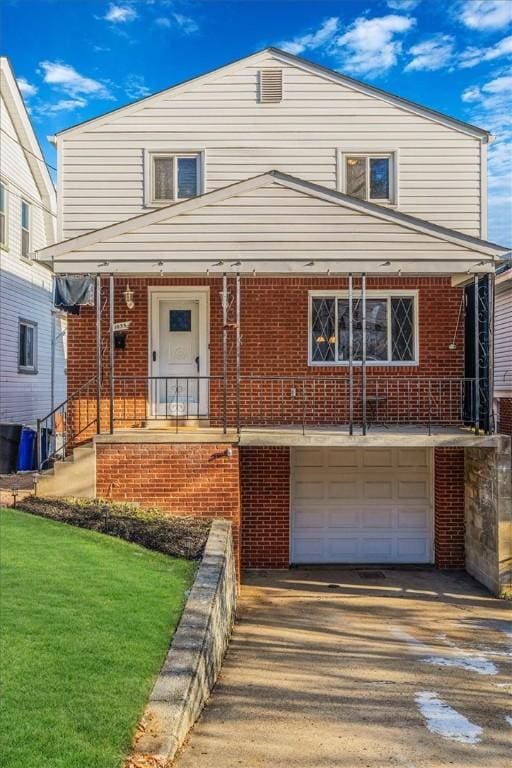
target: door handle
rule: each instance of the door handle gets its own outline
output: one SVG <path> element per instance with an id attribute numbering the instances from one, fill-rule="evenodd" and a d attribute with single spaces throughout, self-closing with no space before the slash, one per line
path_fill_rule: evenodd
<path id="1" fill-rule="evenodd" d="M 198 355 L 195 359 L 196 364 L 197 368 L 197 372 L 199 373 L 200 367 L 200 358 Z"/>
<path id="2" fill-rule="evenodd" d="M 156 362 L 157 357 L 156 352 L 157 351 L 153 351 L 152 354 L 152 358 L 153 362 Z"/>

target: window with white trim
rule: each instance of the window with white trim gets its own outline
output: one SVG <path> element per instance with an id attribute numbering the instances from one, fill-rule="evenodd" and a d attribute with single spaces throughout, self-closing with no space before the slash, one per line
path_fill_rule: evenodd
<path id="1" fill-rule="evenodd" d="M 29 203 L 22 199 L 21 204 L 21 256 L 28 258 L 30 253 L 30 207 Z"/>
<path id="2" fill-rule="evenodd" d="M 0 247 L 7 247 L 7 190 L 4 184 L 0 182 Z"/>
<path id="3" fill-rule="evenodd" d="M 379 203 L 394 203 L 396 199 L 396 168 L 395 153 L 362 154 L 358 153 L 344 153 L 342 156 L 343 192 L 349 195 L 362 200 Z"/>
<path id="4" fill-rule="evenodd" d="M 18 337 L 19 341 L 18 350 L 18 369 L 20 373 L 37 373 L 37 323 L 20 318 L 19 321 L 19 332 Z"/>
<path id="5" fill-rule="evenodd" d="M 418 335 L 417 330 L 417 297 L 415 293 L 392 292 L 388 293 L 366 291 L 366 362 L 370 364 L 417 364 Z M 313 293 L 310 297 L 310 365 L 343 365 L 349 363 L 349 300 L 347 292 L 321 295 Z M 356 364 L 361 362 L 363 341 L 361 297 L 355 292 L 352 305 L 353 360 Z"/>
<path id="6" fill-rule="evenodd" d="M 146 204 L 158 206 L 197 196 L 201 193 L 201 153 L 182 153 L 148 152 L 146 156 Z"/>

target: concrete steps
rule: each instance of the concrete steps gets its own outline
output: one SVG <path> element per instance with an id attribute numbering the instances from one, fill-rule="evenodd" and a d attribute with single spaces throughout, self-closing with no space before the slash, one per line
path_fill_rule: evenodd
<path id="1" fill-rule="evenodd" d="M 70 456 L 63 461 L 56 461 L 52 469 L 41 472 L 37 487 L 37 495 L 44 497 L 65 497 L 96 498 L 96 455 L 94 443 L 90 442 L 75 448 Z"/>

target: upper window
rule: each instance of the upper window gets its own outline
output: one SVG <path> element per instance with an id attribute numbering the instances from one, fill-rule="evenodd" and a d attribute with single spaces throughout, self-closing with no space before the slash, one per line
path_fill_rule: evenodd
<path id="1" fill-rule="evenodd" d="M 22 200 L 21 205 L 21 255 L 24 257 L 28 257 L 30 252 L 30 206 L 26 201 Z"/>
<path id="2" fill-rule="evenodd" d="M 417 360 L 416 300 L 415 294 L 399 293 L 386 294 L 367 292 L 366 305 L 366 362 L 376 364 L 415 364 Z M 349 300 L 346 293 L 326 295 L 315 295 L 311 296 L 310 319 L 310 363 L 315 364 L 348 364 L 350 354 L 350 331 Z M 355 363 L 361 362 L 363 352 L 362 305 L 360 296 L 354 296 L 352 304 L 352 358 Z"/>
<path id="3" fill-rule="evenodd" d="M 21 319 L 19 321 L 19 344 L 18 365 L 20 373 L 37 373 L 37 323 Z"/>
<path id="4" fill-rule="evenodd" d="M 0 246 L 7 246 L 7 192 L 6 188 L 4 184 L 0 183 Z"/>
<path id="5" fill-rule="evenodd" d="M 385 202 L 391 203 L 395 202 L 395 181 L 394 154 L 370 154 L 348 153 L 342 155 L 344 184 L 342 190 L 347 194 L 362 200 L 380 203 Z"/>
<path id="6" fill-rule="evenodd" d="M 172 202 L 197 196 L 200 192 L 201 182 L 201 166 L 199 153 L 176 153 L 170 154 L 157 152 L 148 154 L 147 171 L 148 184 L 146 190 L 146 204 L 151 205 L 164 205 Z"/>

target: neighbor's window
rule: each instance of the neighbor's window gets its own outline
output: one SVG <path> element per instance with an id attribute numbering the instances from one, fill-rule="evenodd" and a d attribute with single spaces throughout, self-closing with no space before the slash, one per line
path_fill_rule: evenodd
<path id="1" fill-rule="evenodd" d="M 149 188 L 147 195 L 147 204 L 164 204 L 197 196 L 200 192 L 200 177 L 201 171 L 199 154 L 176 154 L 150 153 L 148 162 Z"/>
<path id="2" fill-rule="evenodd" d="M 0 183 L 0 246 L 7 246 L 7 191 L 5 185 Z"/>
<path id="3" fill-rule="evenodd" d="M 18 366 L 21 373 L 37 373 L 37 323 L 21 319 L 19 321 L 19 345 Z"/>
<path id="4" fill-rule="evenodd" d="M 30 252 L 30 206 L 26 201 L 22 200 L 21 205 L 21 255 L 24 257 L 28 257 Z"/>
<path id="5" fill-rule="evenodd" d="M 365 201 L 392 202 L 393 198 L 393 164 L 391 155 L 345 155 L 344 159 L 345 167 L 345 190 L 347 194 Z"/>
<path id="6" fill-rule="evenodd" d="M 390 363 L 416 363 L 416 317 L 415 296 L 403 294 L 375 295 L 369 294 L 366 299 L 366 361 L 373 364 Z M 346 364 L 349 360 L 349 299 L 345 293 L 327 296 L 312 296 L 310 316 L 311 362 L 325 364 Z M 352 307 L 353 333 L 353 362 L 361 362 L 363 337 L 362 326 L 362 306 L 360 297 L 354 297 Z"/>

